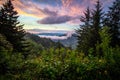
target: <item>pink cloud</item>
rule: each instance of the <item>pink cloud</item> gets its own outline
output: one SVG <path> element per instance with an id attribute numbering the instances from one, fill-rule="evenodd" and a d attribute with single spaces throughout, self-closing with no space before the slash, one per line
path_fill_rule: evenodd
<path id="1" fill-rule="evenodd" d="M 87 6 L 91 6 L 93 7 L 92 5 L 96 3 L 96 0 L 61 0 L 62 5 L 59 5 L 59 3 L 58 4 L 58 6 L 53 6 L 46 4 L 45 3 L 43 8 L 43 4 L 39 3 L 39 4 L 36 3 L 32 0 L 16 0 L 12 1 L 15 7 L 15 11 L 16 9 L 20 15 L 33 16 L 41 19 L 43 19 L 38 21 L 40 24 L 43 23 L 45 24 L 46 20 L 49 19 L 51 20 L 46 23 L 50 23 L 49 22 L 54 24 L 55 23 L 63 23 L 72 21 L 71 22 L 71 23 L 77 21 L 82 14 L 83 16 L 83 13 L 85 9 Z M 112 1 L 114 0 L 101 0 L 99 1 L 104 2 L 104 6 L 106 4 L 108 4 Z M 5 0 L 1 0 L 0 3 L 0 4 L 4 4 L 2 3 L 5 2 Z M 59 2 L 58 0 L 51 0 L 54 2 L 57 1 L 55 2 Z M 66 17 L 67 15 L 67 18 L 63 18 L 63 17 Z M 53 20 L 51 19 L 52 17 L 53 19 Z M 63 19 L 62 21 L 62 17 Z"/>
<path id="2" fill-rule="evenodd" d="M 58 24 L 67 22 L 75 18 L 70 16 L 65 15 L 61 16 L 60 15 L 56 15 L 54 16 L 49 16 L 43 19 L 38 21 L 38 23 L 43 24 Z"/>

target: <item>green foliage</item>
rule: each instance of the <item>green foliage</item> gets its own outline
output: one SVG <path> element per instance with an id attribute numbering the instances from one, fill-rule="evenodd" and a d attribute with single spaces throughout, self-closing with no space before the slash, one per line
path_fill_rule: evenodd
<path id="1" fill-rule="evenodd" d="M 104 49 L 107 48 L 109 48 L 109 46 L 111 39 L 111 35 L 109 33 L 109 27 L 103 27 L 103 30 L 102 28 L 100 32 L 99 32 L 101 39 L 101 46 L 104 46 Z M 106 50 L 104 50 L 104 51 L 105 51 Z"/>
<path id="2" fill-rule="evenodd" d="M 115 80 L 117 76 L 118 80 L 119 78 L 120 70 L 119 66 L 120 68 L 119 60 L 120 62 L 120 49 L 119 47 L 117 48 L 107 48 L 111 51 L 108 52 L 112 54 L 113 55 L 107 54 L 100 58 L 101 57 L 95 57 L 91 55 L 85 56 L 84 53 L 79 53 L 73 50 L 66 49 L 62 48 L 60 49 L 56 49 L 52 48 L 48 50 L 41 51 L 41 55 L 37 57 L 33 58 L 29 58 L 25 60 L 24 60 L 23 56 L 19 53 L 16 54 L 16 52 L 14 55 L 9 52 L 4 52 L 0 53 L 1 58 L 0 63 L 1 64 L 0 69 L 1 72 L 5 72 L 3 73 L 5 74 L 1 73 L 0 78 L 4 80 L 4 79 L 15 80 L 37 80 L 96 80 L 94 79 L 101 80 Z M 106 51 L 105 52 L 106 54 Z"/>
<path id="3" fill-rule="evenodd" d="M 109 28 L 108 27 L 104 27 L 99 31 L 101 42 L 101 43 L 96 44 L 96 52 L 97 56 L 104 56 L 108 54 L 110 54 L 110 46 L 111 38 L 111 34 L 109 34 Z"/>
<path id="4" fill-rule="evenodd" d="M 6 40 L 5 35 L 4 37 L 1 33 L 0 35 L 0 51 L 4 50 L 5 52 L 5 50 L 12 51 L 13 49 L 13 48 L 12 44 L 8 41 Z"/>
<path id="5" fill-rule="evenodd" d="M 12 80 L 17 79 L 17 78 L 20 74 L 22 71 L 21 72 L 23 64 L 24 63 L 23 58 L 23 56 L 19 53 L 15 54 L 17 53 L 14 54 L 10 52 L 6 51 L 0 51 L 0 80 L 9 80 L 7 79 Z"/>

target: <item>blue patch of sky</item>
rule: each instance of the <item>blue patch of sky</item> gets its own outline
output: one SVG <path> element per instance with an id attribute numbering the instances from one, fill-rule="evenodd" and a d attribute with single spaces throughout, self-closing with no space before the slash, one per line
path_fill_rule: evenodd
<path id="1" fill-rule="evenodd" d="M 60 5 L 58 6 L 62 5 L 62 4 L 61 0 L 31 0 L 34 2 L 38 4 L 42 4 L 47 5 L 56 6 Z"/>

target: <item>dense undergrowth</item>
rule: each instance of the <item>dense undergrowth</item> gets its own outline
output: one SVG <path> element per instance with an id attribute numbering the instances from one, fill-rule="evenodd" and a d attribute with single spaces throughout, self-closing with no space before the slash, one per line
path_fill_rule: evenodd
<path id="1" fill-rule="evenodd" d="M 23 59 L 24 57 L 20 54 L 22 53 L 13 53 L 5 51 L 1 52 L 0 53 L 1 54 L 0 57 L 0 80 L 119 80 L 120 78 L 119 76 L 120 72 L 120 52 L 120 48 L 113 48 L 115 49 L 109 48 L 108 50 L 104 56 L 102 57 L 95 57 L 91 55 L 86 56 L 82 53 L 77 53 L 77 52 L 73 50 L 69 50 L 63 49 L 64 48 L 54 50 L 52 47 L 51 49 L 42 51 L 38 57 L 30 59 L 32 58 L 28 57 L 27 59 Z"/>

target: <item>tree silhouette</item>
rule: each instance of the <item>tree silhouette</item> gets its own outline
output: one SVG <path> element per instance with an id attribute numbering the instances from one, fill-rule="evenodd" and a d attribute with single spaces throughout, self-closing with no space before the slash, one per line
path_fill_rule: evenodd
<path id="1" fill-rule="evenodd" d="M 101 29 L 102 25 L 103 12 L 102 11 L 102 6 L 99 0 L 96 2 L 95 8 L 91 13 L 89 9 L 89 8 L 85 11 L 84 16 L 79 20 L 85 24 L 81 25 L 81 28 L 76 31 L 78 35 L 78 44 L 77 49 L 78 51 L 82 51 L 83 52 L 87 55 L 89 51 L 91 48 L 95 51 L 96 47 L 96 44 L 99 43 L 100 43 L 100 39 L 99 30 Z M 97 54 L 92 54 L 95 55 Z"/>
<path id="2" fill-rule="evenodd" d="M 92 27 L 91 28 L 92 32 L 91 30 L 92 38 L 92 43 L 91 41 L 92 46 L 91 46 L 94 50 L 95 52 L 93 53 L 96 53 L 96 44 L 102 43 L 101 42 L 100 36 L 99 32 L 103 25 L 104 12 L 103 11 L 102 5 L 100 1 L 101 0 L 98 0 L 96 3 L 95 8 L 92 12 Z M 99 54 L 95 54 L 93 55 L 97 55 Z"/>
<path id="3" fill-rule="evenodd" d="M 78 42 L 77 49 L 77 51 L 81 52 L 81 51 L 85 53 L 86 55 L 88 52 L 88 50 L 91 46 L 90 42 L 91 40 L 91 32 L 90 34 L 91 29 L 90 31 L 91 25 L 90 24 L 91 18 L 90 13 L 91 15 L 90 11 L 89 6 L 84 13 L 84 17 L 83 15 L 80 19 L 80 21 L 84 23 L 83 26 L 82 24 L 78 30 L 76 30 Z"/>
<path id="4" fill-rule="evenodd" d="M 22 44 L 24 40 L 24 38 L 25 32 L 23 28 L 23 24 L 22 26 L 18 20 L 17 20 L 19 16 L 16 14 L 18 14 L 17 11 L 15 11 L 13 6 L 11 0 L 7 0 L 3 5 L 0 10 L 0 33 L 5 36 L 6 36 L 7 39 L 13 46 L 14 51 L 18 51 L 19 52 L 23 51 L 23 44 Z"/>
<path id="5" fill-rule="evenodd" d="M 116 0 L 112 3 L 114 4 L 109 8 L 108 14 L 107 12 L 107 17 L 105 21 L 106 21 L 105 24 L 106 25 L 111 28 L 110 29 L 109 31 L 111 35 L 112 34 L 111 36 L 112 38 L 111 42 L 111 46 L 115 47 L 116 45 L 120 46 L 120 0 Z"/>

